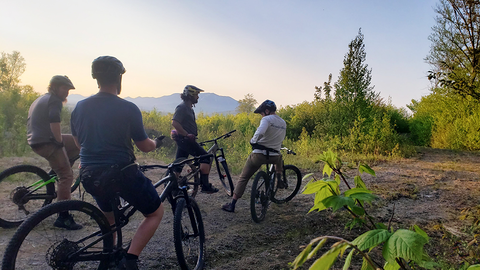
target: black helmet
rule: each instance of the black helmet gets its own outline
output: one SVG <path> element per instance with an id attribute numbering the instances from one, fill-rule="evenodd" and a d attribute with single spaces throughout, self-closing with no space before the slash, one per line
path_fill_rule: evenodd
<path id="1" fill-rule="evenodd" d="M 124 74 L 126 71 L 122 63 L 117 58 L 110 56 L 101 56 L 97 58 L 92 62 L 92 76 L 95 80 L 98 76 L 102 77 L 103 76 L 109 76 L 107 77 L 114 76 Z"/>
<path id="2" fill-rule="evenodd" d="M 275 112 L 276 110 L 276 106 L 274 102 L 270 100 L 266 100 L 253 112 L 256 113 L 263 113 L 267 109 L 271 112 Z"/>

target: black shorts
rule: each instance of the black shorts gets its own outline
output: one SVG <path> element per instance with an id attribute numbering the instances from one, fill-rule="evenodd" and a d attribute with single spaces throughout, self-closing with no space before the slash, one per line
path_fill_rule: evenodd
<path id="1" fill-rule="evenodd" d="M 185 137 L 183 137 L 176 140 L 177 145 L 176 158 L 176 159 L 181 158 L 188 158 L 189 155 L 196 156 L 206 155 L 207 151 L 195 141 L 192 141 Z M 211 158 L 207 157 L 200 160 L 199 162 L 202 163 L 210 164 L 211 162 Z"/>
<path id="2" fill-rule="evenodd" d="M 144 215 L 151 214 L 157 210 L 161 203 L 160 198 L 155 188 L 150 180 L 139 170 L 137 165 L 133 165 L 121 171 L 121 177 L 116 177 L 116 179 L 109 183 L 105 183 L 104 187 L 99 188 L 97 183 L 97 186 L 91 184 L 94 180 L 98 180 L 100 182 L 106 179 L 97 179 L 102 175 L 102 170 L 97 166 L 88 166 L 82 167 L 80 172 L 83 185 L 86 191 L 90 193 L 96 201 L 100 209 L 105 212 L 109 212 L 113 211 L 111 202 L 116 192 L 118 192 L 122 198 L 139 210 Z"/>

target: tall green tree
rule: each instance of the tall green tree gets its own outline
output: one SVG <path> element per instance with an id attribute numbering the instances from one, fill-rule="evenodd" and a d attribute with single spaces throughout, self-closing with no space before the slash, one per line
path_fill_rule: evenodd
<path id="1" fill-rule="evenodd" d="M 257 102 L 253 95 L 253 94 L 248 93 L 250 94 L 245 95 L 244 99 L 238 100 L 239 104 L 236 109 L 236 112 L 239 113 L 250 113 L 254 111 L 255 110 L 255 106 L 257 103 Z"/>
<path id="2" fill-rule="evenodd" d="M 344 67 L 340 70 L 340 74 L 338 80 L 334 85 L 335 89 L 335 106 L 343 108 L 338 111 L 341 115 L 335 115 L 336 121 L 342 123 L 342 127 L 339 131 L 339 135 L 345 135 L 348 129 L 352 127 L 352 123 L 359 117 L 368 117 L 372 106 L 379 95 L 373 91 L 374 86 L 371 86 L 372 71 L 366 63 L 366 56 L 364 40 L 364 36 L 359 28 L 358 35 L 348 44 L 349 50 L 343 59 Z"/>
<path id="3" fill-rule="evenodd" d="M 34 92 L 33 87 L 28 85 L 19 85 L 21 76 L 25 70 L 26 66 L 24 58 L 16 50 L 10 54 L 2 52 L 0 59 L 0 156 L 8 154 L 15 155 L 24 153 L 28 148 L 26 141 L 26 123 L 29 107 L 34 100 L 39 96 L 38 93 Z"/>
<path id="4" fill-rule="evenodd" d="M 443 92 L 458 94 L 465 97 L 469 95 L 480 101 L 480 1 L 476 0 L 441 0 L 434 11 L 437 13 L 436 20 L 436 25 L 432 27 L 432 32 L 428 39 L 432 42 L 430 53 L 425 59 L 432 67 L 429 75 L 429 79 L 433 79 L 437 86 L 445 86 L 435 91 L 443 90 Z"/>
<path id="5" fill-rule="evenodd" d="M 324 82 L 324 86 L 322 87 L 315 86 L 315 90 L 316 88 L 314 95 L 315 100 L 318 101 L 322 100 L 322 92 L 323 90 L 324 99 L 327 100 L 331 100 L 331 92 L 333 88 L 331 84 L 332 76 L 332 75 L 330 72 L 327 82 Z"/>

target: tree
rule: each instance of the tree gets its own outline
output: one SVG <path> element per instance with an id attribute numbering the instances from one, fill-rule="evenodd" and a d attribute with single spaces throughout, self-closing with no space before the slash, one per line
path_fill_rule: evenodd
<path id="1" fill-rule="evenodd" d="M 328 78 L 328 82 L 324 82 L 324 85 L 322 89 L 321 85 L 320 87 L 315 86 L 316 91 L 315 92 L 314 96 L 316 101 L 318 101 L 322 100 L 321 94 L 323 89 L 325 100 L 330 100 L 331 98 L 331 92 L 332 88 L 331 84 L 332 74 L 330 73 Z"/>
<path id="2" fill-rule="evenodd" d="M 465 97 L 469 95 L 480 101 L 480 82 L 479 78 L 480 72 L 480 1 L 476 0 L 440 0 L 440 4 L 436 7 L 435 11 L 437 14 L 436 21 L 436 25 L 432 27 L 433 33 L 428 37 L 432 43 L 430 53 L 425 59 L 432 67 L 432 71 L 429 72 L 428 78 L 443 87 L 443 89 L 439 89 L 433 88 L 437 91 L 441 90 L 447 93 L 451 93 L 458 94 Z"/>
<path id="3" fill-rule="evenodd" d="M 257 103 L 258 102 L 254 99 L 253 94 L 248 94 L 246 95 L 245 95 L 244 99 L 238 100 L 239 104 L 236 110 L 239 113 L 250 113 L 254 111 L 255 110 L 255 106 Z"/>
<path id="4" fill-rule="evenodd" d="M 0 59 L 0 91 L 5 91 L 12 90 L 16 86 L 17 86 L 20 81 L 19 77 L 24 73 L 26 65 L 24 59 L 18 51 L 14 51 L 10 54 L 2 52 Z"/>
<path id="5" fill-rule="evenodd" d="M 347 104 L 354 105 L 355 109 L 363 109 L 361 105 L 373 102 L 378 96 L 373 90 L 374 87 L 370 86 L 371 80 L 371 68 L 369 71 L 367 63 L 365 65 L 366 57 L 364 38 L 360 28 L 358 34 L 355 39 L 350 42 L 349 46 L 349 52 L 345 55 L 344 62 L 344 67 L 340 72 L 339 78 L 335 85 L 335 97 L 337 101 Z"/>

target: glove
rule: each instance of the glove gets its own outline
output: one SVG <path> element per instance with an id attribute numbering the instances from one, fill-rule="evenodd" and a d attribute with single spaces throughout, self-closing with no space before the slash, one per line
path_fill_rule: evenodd
<path id="1" fill-rule="evenodd" d="M 193 142 L 196 140 L 196 136 L 192 134 L 187 134 L 187 136 L 185 137 L 189 138 L 187 139 Z"/>
<path id="2" fill-rule="evenodd" d="M 156 147 L 157 148 L 158 148 L 163 145 L 163 139 L 166 137 L 163 135 L 160 136 L 154 139 Z"/>

